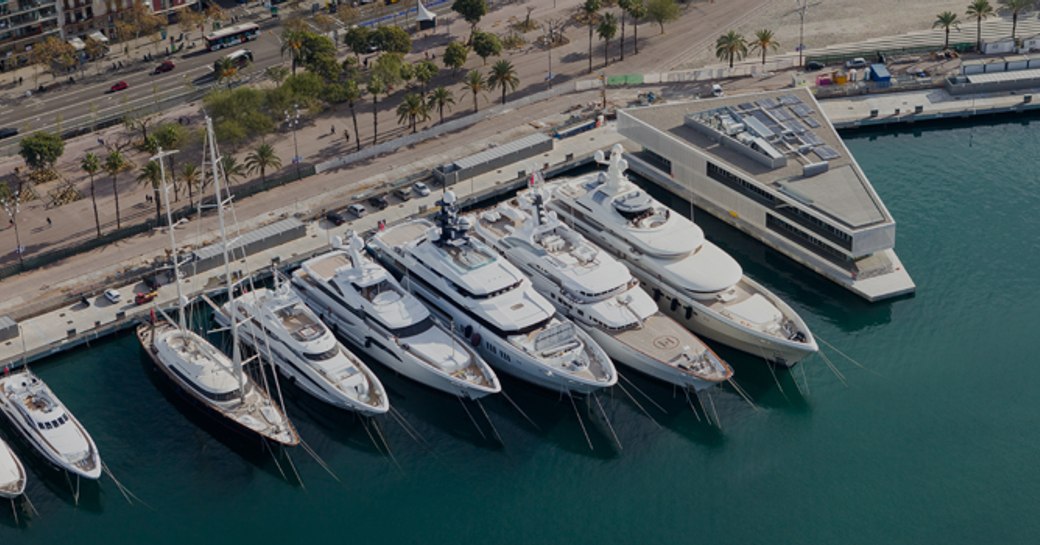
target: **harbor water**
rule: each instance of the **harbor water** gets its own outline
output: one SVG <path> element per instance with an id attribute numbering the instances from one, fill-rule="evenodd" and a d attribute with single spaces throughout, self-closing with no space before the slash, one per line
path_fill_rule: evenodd
<path id="1" fill-rule="evenodd" d="M 648 414 L 619 390 L 599 397 L 621 445 L 617 445 L 596 404 L 576 404 L 507 379 L 503 385 L 537 428 L 500 398 L 483 402 L 496 431 L 470 422 L 486 422 L 479 408 L 406 381 L 373 364 L 390 391 L 391 402 L 414 432 L 388 418 L 374 430 L 287 387 L 287 407 L 302 436 L 339 479 L 334 479 L 300 448 L 290 453 L 301 484 L 287 461 L 235 440 L 176 403 L 129 332 L 33 366 L 88 429 L 114 475 L 141 500 L 128 505 L 111 479 L 83 486 L 77 507 L 63 477 L 46 468 L 6 426 L 1 429 L 31 470 L 28 493 L 39 514 L 14 516 L 0 504 L 0 544 L 15 545 L 146 543 L 569 543 L 1034 543 L 1040 532 L 1036 511 L 1040 486 L 1040 414 L 1035 387 L 1040 378 L 1031 340 L 1040 321 L 1040 182 L 1033 159 L 1040 156 L 1037 120 L 849 134 L 846 142 L 898 222 L 897 251 L 918 286 L 917 296 L 871 305 L 700 212 L 697 222 L 754 277 L 789 301 L 826 345 L 792 372 L 772 371 L 753 357 L 720 348 L 756 405 L 750 407 L 729 386 L 712 394 L 722 429 L 706 425 L 671 388 L 623 371 L 635 385 L 626 387 Z M 384 435 L 393 455 L 378 450 L 370 436 Z M 591 450 L 573 407 L 588 428 Z"/>

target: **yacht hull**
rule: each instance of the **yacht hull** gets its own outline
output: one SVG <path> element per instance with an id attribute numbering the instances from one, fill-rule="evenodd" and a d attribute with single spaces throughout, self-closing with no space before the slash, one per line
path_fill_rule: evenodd
<path id="1" fill-rule="evenodd" d="M 24 467 L 11 448 L 2 440 L 0 440 L 0 498 L 11 499 L 15 498 L 23 493 L 26 485 L 26 473 Z"/>
<path id="2" fill-rule="evenodd" d="M 671 384 L 700 391 L 717 385 L 717 383 L 704 380 L 683 372 L 641 352 L 629 345 L 621 342 L 612 336 L 596 328 L 582 326 L 588 333 L 606 352 L 614 361 L 627 366 L 646 375 Z"/>

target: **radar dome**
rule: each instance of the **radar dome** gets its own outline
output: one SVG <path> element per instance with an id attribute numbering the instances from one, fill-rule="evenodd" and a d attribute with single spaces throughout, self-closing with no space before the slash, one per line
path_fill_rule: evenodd
<path id="1" fill-rule="evenodd" d="M 450 205 L 455 203 L 457 199 L 453 191 L 449 190 L 444 193 L 442 200 L 445 204 Z"/>

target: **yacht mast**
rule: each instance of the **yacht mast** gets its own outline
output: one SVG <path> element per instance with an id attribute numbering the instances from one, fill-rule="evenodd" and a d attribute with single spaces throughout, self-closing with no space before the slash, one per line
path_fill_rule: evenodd
<path id="1" fill-rule="evenodd" d="M 217 208 L 223 258 L 228 301 L 234 301 L 233 290 L 234 284 L 231 277 L 230 263 L 224 213 L 224 198 L 222 194 L 220 182 L 223 172 L 221 165 L 221 157 L 217 151 L 212 121 L 208 114 L 205 119 L 212 166 L 213 182 Z M 232 336 L 232 371 L 238 380 L 240 393 L 244 397 L 244 389 L 243 372 L 240 366 L 241 359 L 238 335 L 238 328 L 234 310 L 230 309 L 229 314 L 230 327 Z"/>
<path id="2" fill-rule="evenodd" d="M 166 156 L 178 153 L 178 150 L 173 150 L 165 151 L 160 147 L 155 155 L 150 159 L 158 162 L 160 168 L 162 191 L 162 197 L 164 201 L 167 220 L 167 228 L 170 240 L 175 281 L 177 293 L 178 319 L 178 326 L 181 331 L 186 330 L 186 325 L 184 303 L 184 297 L 182 291 L 180 268 L 180 264 L 174 232 L 174 228 L 170 203 L 168 196 L 168 187 L 166 182 L 164 161 L 163 160 Z"/>

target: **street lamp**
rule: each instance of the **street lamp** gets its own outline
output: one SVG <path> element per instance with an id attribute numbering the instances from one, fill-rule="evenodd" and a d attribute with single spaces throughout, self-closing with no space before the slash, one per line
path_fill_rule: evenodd
<path id="1" fill-rule="evenodd" d="M 20 236 L 18 226 L 17 216 L 20 210 L 20 190 L 16 190 L 13 196 L 13 202 L 6 197 L 0 200 L 0 204 L 8 215 L 14 227 L 16 236 L 16 253 L 18 257 L 20 269 L 24 269 L 24 264 L 23 257 L 24 249 L 20 243 Z"/>
<path id="2" fill-rule="evenodd" d="M 798 0 L 799 3 L 798 10 L 800 18 L 799 43 L 798 47 L 799 55 L 799 61 L 798 65 L 800 69 L 803 65 L 804 35 L 804 21 L 808 5 L 808 0 Z"/>
<path id="3" fill-rule="evenodd" d="M 297 179 L 301 179 L 300 164 L 300 159 L 296 134 L 296 129 L 299 123 L 300 116 L 299 115 L 298 104 L 293 104 L 293 115 L 290 115 L 289 111 L 285 111 L 285 122 L 292 130 L 294 149 L 294 153 L 293 162 L 295 165 Z"/>

